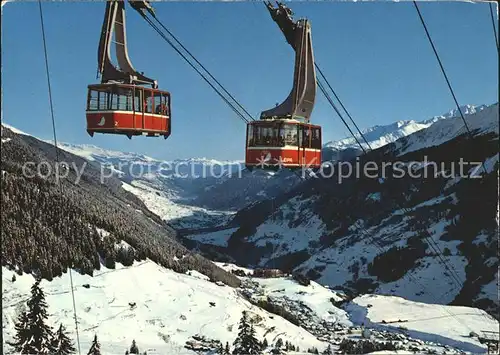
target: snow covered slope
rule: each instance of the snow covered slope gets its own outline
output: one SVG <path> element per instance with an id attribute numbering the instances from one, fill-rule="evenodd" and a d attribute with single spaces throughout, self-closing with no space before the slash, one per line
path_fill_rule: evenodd
<path id="1" fill-rule="evenodd" d="M 238 289 L 210 282 L 199 272 L 175 273 L 147 260 L 128 267 L 117 265 L 116 269 L 103 268 L 92 277 L 73 274 L 79 333 L 82 353 L 87 353 L 95 334 L 99 339 L 104 354 L 122 355 L 135 338 L 141 352 L 145 351 L 149 354 L 172 354 L 187 355 L 196 353 L 183 347 L 195 335 L 232 344 L 238 333 L 238 324 L 243 310 L 247 311 L 253 320 L 258 339 L 266 338 L 269 344 L 274 344 L 278 338 L 290 342 L 304 350 L 314 347 L 321 351 L 330 343 L 335 351 L 344 339 L 359 340 L 365 329 L 370 329 L 370 338 L 374 341 L 390 341 L 403 350 L 416 349 L 421 352 L 432 350 L 441 353 L 446 349 L 448 354 L 457 354 L 461 351 L 482 352 L 485 348 L 476 338 L 466 336 L 472 331 L 494 329 L 498 323 L 476 309 L 446 307 L 446 314 L 452 314 L 456 324 L 442 315 L 443 306 L 413 303 L 399 298 L 368 295 L 356 298 L 342 309 L 333 304 L 343 299 L 340 295 L 313 282 L 308 286 L 300 285 L 288 277 L 266 279 L 242 276 L 243 286 Z M 2 267 L 2 284 L 4 353 L 9 354 L 9 346 L 5 344 L 14 336 L 14 323 L 29 297 L 29 290 L 34 281 L 33 276 L 25 274 L 12 281 L 12 271 Z M 72 339 L 76 340 L 69 275 L 67 273 L 51 282 L 43 280 L 41 285 L 47 297 L 50 324 L 55 327 L 62 323 L 68 330 Z M 256 305 L 259 299 L 279 306 L 284 311 L 301 321 L 297 325 Z M 408 331 L 395 328 L 401 324 L 389 324 L 393 320 L 401 321 Z M 233 265 L 223 264 L 227 270 L 239 268 Z M 483 316 L 482 322 L 477 321 L 477 315 Z M 380 324 L 384 319 L 388 324 Z"/>
<path id="2" fill-rule="evenodd" d="M 73 274 L 82 353 L 87 353 L 95 333 L 98 337 L 104 354 L 117 354 L 122 355 L 135 338 L 141 351 L 147 350 L 148 354 L 196 354 L 184 348 L 184 344 L 194 335 L 198 334 L 232 344 L 238 332 L 238 323 L 244 310 L 248 311 L 252 317 L 260 320 L 256 326 L 258 338 L 266 337 L 271 344 L 277 336 L 294 343 L 305 349 L 312 347 L 324 348 L 325 344 L 306 331 L 279 317 L 271 315 L 242 298 L 236 290 L 226 286 L 219 286 L 196 276 L 182 275 L 160 267 L 148 260 L 129 267 L 118 266 L 115 270 L 103 268 L 92 277 Z M 34 281 L 31 275 L 17 276 L 15 283 L 11 282 L 12 272 L 3 267 L 2 271 L 3 331 L 4 340 L 11 339 L 14 333 L 14 323 L 29 294 L 29 290 Z M 72 334 L 72 338 L 76 339 L 72 317 L 72 299 L 69 290 L 69 277 L 67 273 L 51 282 L 43 280 L 41 285 L 46 293 L 49 306 L 49 318 L 54 326 L 63 323 Z M 4 354 L 9 349 L 4 343 Z M 128 303 L 135 303 L 136 307 L 131 307 Z"/>
<path id="3" fill-rule="evenodd" d="M 363 323 L 368 326 L 380 329 L 400 329 L 415 338 L 455 346 L 461 349 L 475 353 L 480 353 L 486 350 L 485 345 L 480 343 L 477 337 L 469 335 L 473 332 L 483 337 L 483 332 L 499 332 L 499 323 L 484 311 L 468 307 L 456 307 L 412 302 L 400 297 L 394 297 L 374 295 L 364 295 L 355 299 L 345 308 L 350 312 L 352 320 L 358 324 Z"/>
<path id="4" fill-rule="evenodd" d="M 437 146 L 453 139 L 468 132 L 467 128 L 475 135 L 480 134 L 494 133 L 498 135 L 499 131 L 498 118 L 498 112 L 499 108 L 498 103 L 493 105 L 484 107 L 473 114 L 464 116 L 467 123 L 466 127 L 461 117 L 457 117 L 445 120 L 440 120 L 436 122 L 426 130 L 418 132 L 398 141 L 395 145 L 398 155 L 402 155 L 428 147 Z"/>

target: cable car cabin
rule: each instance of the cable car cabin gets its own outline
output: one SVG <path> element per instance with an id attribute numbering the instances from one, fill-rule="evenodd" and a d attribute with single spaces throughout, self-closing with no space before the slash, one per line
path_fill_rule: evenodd
<path id="1" fill-rule="evenodd" d="M 135 135 L 158 136 L 162 135 L 166 139 L 171 134 L 170 109 L 170 93 L 154 89 L 129 84 L 107 83 L 88 85 L 88 92 L 86 116 L 87 120 L 87 131 L 91 137 L 96 133 L 121 134 L 126 135 L 130 138 Z"/>
<path id="2" fill-rule="evenodd" d="M 315 169 L 320 168 L 321 164 L 321 127 L 291 119 L 280 119 L 278 120 L 264 120 L 254 121 L 247 124 L 247 142 L 245 162 L 246 167 L 250 170 L 255 167 L 262 169 L 268 169 L 287 168 L 292 169 L 305 167 Z"/>

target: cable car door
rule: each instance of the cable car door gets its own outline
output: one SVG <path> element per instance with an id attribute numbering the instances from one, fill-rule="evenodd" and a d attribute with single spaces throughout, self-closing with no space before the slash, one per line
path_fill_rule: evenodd
<path id="1" fill-rule="evenodd" d="M 140 87 L 135 87 L 134 90 L 135 99 L 134 102 L 134 129 L 143 129 L 144 127 L 144 107 L 143 109 L 144 102 L 143 89 Z"/>
<path id="2" fill-rule="evenodd" d="M 298 165 L 303 166 L 307 165 L 306 158 L 306 149 L 308 145 L 310 135 L 307 127 L 300 125 L 298 125 L 299 132 L 298 133 L 299 140 L 298 155 Z"/>
<path id="3" fill-rule="evenodd" d="M 307 149 L 311 148 L 312 136 L 312 131 L 311 126 L 303 126 L 304 134 L 304 139 L 302 152 L 304 164 L 303 162 L 303 165 L 309 167 L 313 162 L 310 157 L 310 155 L 308 159 L 308 153 Z"/>

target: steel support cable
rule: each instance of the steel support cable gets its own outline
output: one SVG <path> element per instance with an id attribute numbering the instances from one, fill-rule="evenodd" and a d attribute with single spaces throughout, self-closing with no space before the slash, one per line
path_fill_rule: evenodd
<path id="1" fill-rule="evenodd" d="M 417 12 L 421 23 L 424 29 L 429 42 L 430 43 L 441 70 L 452 96 L 455 103 L 466 128 L 470 138 L 473 138 L 473 136 L 462 111 L 454 92 L 443 65 L 441 61 L 436 48 L 428 30 L 422 15 L 415 0 L 412 1 Z M 482 161 L 482 165 L 486 175 L 487 173 L 487 169 Z"/>
<path id="2" fill-rule="evenodd" d="M 365 229 L 361 229 L 361 234 L 363 234 L 372 240 L 371 244 L 375 246 L 382 254 L 386 252 L 380 244 L 373 237 L 369 236 Z M 448 313 L 451 317 L 455 318 L 456 321 L 464 326 L 472 332 L 474 330 L 470 328 L 468 324 L 458 318 L 457 319 L 457 315 L 452 313 L 445 305 L 441 305 L 447 314 Z M 412 281 L 420 286 L 422 290 L 428 290 L 428 288 L 415 277 L 410 273 L 406 273 L 411 282 Z M 432 298 L 435 303 L 435 304 L 440 305 L 439 301 L 441 300 L 436 297 L 431 293 L 433 292 L 429 292 L 429 294 Z"/>
<path id="3" fill-rule="evenodd" d="M 500 51 L 499 42 L 498 42 L 496 26 L 495 25 L 495 21 L 494 17 L 493 10 L 492 2 L 489 2 L 490 15 L 491 17 L 492 24 L 494 35 L 495 42 L 497 49 L 497 51 Z"/>
<path id="4" fill-rule="evenodd" d="M 469 128 L 459 104 L 454 93 L 452 86 L 449 80 L 436 48 L 433 42 L 424 20 L 419 8 L 415 0 L 412 1 L 419 17 L 421 23 L 424 29 L 428 40 L 432 48 L 446 82 L 454 100 L 461 117 L 463 121 L 470 138 L 473 138 L 472 132 Z M 450 272 L 452 276 L 456 281 L 460 278 L 456 272 L 457 271 L 452 272 L 449 268 L 447 268 Z M 438 251 L 438 255 L 443 262 L 442 256 L 442 252 L 437 244 L 434 244 Z M 483 161 L 481 163 L 486 175 L 488 173 Z"/>
<path id="5" fill-rule="evenodd" d="M 333 102 L 330 96 L 329 96 L 320 80 L 318 80 L 317 83 L 322 92 L 348 129 L 351 134 L 365 154 L 367 153 L 348 125 Z M 440 260 L 443 264 L 446 269 L 450 272 L 450 277 L 452 278 L 452 282 L 456 283 L 460 288 L 460 283 L 458 280 L 459 278 L 455 270 L 452 271 L 448 266 L 445 260 L 443 259 L 442 254 L 437 244 L 435 244 L 433 240 L 428 240 L 429 245 L 437 254 Z M 315 64 L 321 77 L 325 80 L 327 84 L 332 91 L 339 102 L 342 106 L 344 110 L 358 130 L 361 136 L 368 145 L 371 151 L 370 146 L 350 115 L 341 102 L 333 89 L 329 84 L 326 78 L 323 74 L 320 68 Z M 466 123 L 460 108 L 455 98 L 455 101 L 465 123 Z M 466 125 L 467 131 L 469 127 Z M 451 84 L 450 87 L 451 90 Z"/>
<path id="6" fill-rule="evenodd" d="M 366 151 L 363 147 L 346 122 L 333 102 L 331 98 L 326 91 L 322 83 L 318 79 L 317 83 L 320 89 L 330 104 L 334 109 L 341 119 L 347 128 L 362 150 L 365 155 Z M 328 83 L 325 76 L 322 74 L 321 70 L 318 65 L 317 68 L 320 75 L 327 83 L 346 113 L 351 119 L 351 120 L 355 125 L 359 132 L 361 136 L 368 145 L 371 151 L 371 148 L 367 142 L 363 134 L 359 130 L 353 119 L 352 119 L 334 91 Z M 434 242 L 432 239 L 432 242 L 428 242 L 431 247 L 435 252 L 437 248 L 437 253 L 446 269 L 450 270 L 450 278 L 452 271 L 447 267 L 446 262 L 442 257 L 442 253 L 437 245 L 438 244 L 433 244 Z M 457 106 L 467 129 L 471 133 L 466 123 L 465 119 L 452 90 L 451 86 L 448 80 L 447 81 L 451 90 Z M 410 274 L 407 274 L 409 278 L 414 280 L 414 282 L 420 284 L 424 290 L 426 288 Z M 378 249 L 383 253 L 385 252 L 381 246 L 377 244 Z M 469 327 L 459 320 L 457 320 L 461 323 L 470 329 Z M 446 310 L 451 316 L 455 316 L 447 310 Z M 443 68 L 443 73 L 447 79 L 446 75 Z M 372 238 L 373 243 L 376 243 L 374 239 Z M 453 282 L 457 281 L 454 277 Z M 484 168 L 484 162 L 483 165 Z"/>
<path id="7" fill-rule="evenodd" d="M 174 40 L 182 49 L 186 51 L 202 69 L 214 80 L 231 99 L 239 106 L 252 121 L 255 120 L 251 114 L 239 103 L 239 101 L 234 98 L 224 87 L 196 58 L 171 32 L 156 16 L 157 15 L 152 15 L 153 17 L 158 23 Z"/>
<path id="8" fill-rule="evenodd" d="M 442 257 L 442 253 L 436 243 L 429 237 L 423 237 L 427 242 L 432 250 L 437 254 L 439 259 L 447 271 L 451 272 L 449 277 L 454 284 L 453 289 L 461 289 L 460 281 L 452 277 L 452 271 L 448 266 L 446 261 Z M 437 305 L 441 300 L 444 295 L 442 295 L 439 299 L 430 292 L 427 287 L 423 284 L 415 277 L 410 273 L 406 273 L 407 277 L 416 284 L 420 286 L 422 290 L 426 290 L 432 298 Z M 378 241 L 373 237 L 369 235 L 366 229 L 360 227 L 361 234 L 365 236 L 370 240 L 369 244 L 375 246 L 381 254 L 387 253 Z M 442 306 L 443 308 L 449 315 L 457 320 L 457 322 L 461 324 L 471 331 L 473 330 L 465 323 L 443 305 Z M 396 202 L 397 208 L 403 209 L 400 205 Z M 488 318 L 483 314 L 479 314 L 486 318 Z M 309 179 L 304 178 L 305 182 Z M 301 177 L 298 173 L 296 174 Z"/>
<path id="9" fill-rule="evenodd" d="M 457 273 L 454 269 L 449 267 L 446 262 L 443 258 L 442 252 L 439 247 L 432 239 L 428 239 L 428 244 L 437 254 L 444 267 L 450 272 L 450 277 L 454 283 L 456 283 L 460 288 L 460 278 Z M 345 121 L 329 96 L 326 91 L 321 82 L 318 80 L 318 85 L 325 96 L 329 102 L 335 110 L 354 138 L 365 154 L 367 153 L 363 148 L 361 144 Z M 454 95 L 451 86 L 448 80 L 447 81 L 454 98 L 467 130 L 471 134 L 464 117 L 462 112 Z M 317 68 L 321 77 L 328 83 L 325 76 L 322 74 L 321 70 L 318 65 Z M 339 100 L 331 86 L 329 86 L 332 91 L 341 105 L 342 105 L 341 101 Z M 371 149 L 363 134 L 359 131 L 358 127 L 358 131 L 370 148 Z M 444 69 L 442 66 L 443 73 L 447 79 L 447 77 L 444 71 Z M 357 126 L 352 118 L 351 119 L 357 129 Z M 350 116 L 345 108 L 343 107 L 347 114 Z M 427 34 L 429 32 L 426 30 Z M 436 48 L 433 46 L 434 50 Z M 440 65 L 442 65 L 440 61 Z M 483 167 L 484 169 L 484 162 Z"/>
<path id="10" fill-rule="evenodd" d="M 143 16 L 148 23 L 167 43 L 187 62 L 216 92 L 231 108 L 245 123 L 249 122 L 247 118 L 223 95 L 193 64 L 189 60 L 172 42 L 169 38 L 167 38 L 163 32 L 153 23 L 151 19 L 150 19 L 145 16 Z"/>
<path id="11" fill-rule="evenodd" d="M 315 66 L 323 80 L 330 89 L 342 108 L 351 121 L 362 138 L 367 145 L 370 150 L 372 150 L 371 146 L 370 145 L 350 114 L 347 110 L 338 96 L 321 70 L 318 64 L 316 63 L 315 62 Z"/>
<path id="12" fill-rule="evenodd" d="M 445 268 L 445 269 L 449 271 L 453 282 L 459 287 L 461 287 L 462 282 L 461 284 L 460 278 L 458 274 L 455 269 L 451 266 L 451 269 L 447 264 L 447 263 L 444 258 L 444 254 L 443 253 L 437 244 L 434 240 L 430 234 L 423 238 L 426 240 L 431 248 L 437 255 L 439 259 L 442 263 Z"/>
<path id="13" fill-rule="evenodd" d="M 442 257 L 442 253 L 436 243 L 429 237 L 423 238 L 426 240 L 431 248 L 438 256 L 445 269 L 449 271 L 452 276 L 452 272 L 448 266 L 446 261 Z M 426 290 L 432 298 L 435 303 L 439 305 L 441 300 L 444 295 L 439 299 L 432 294 L 432 292 L 429 292 L 428 288 L 410 273 L 406 273 L 407 277 L 416 284 L 420 286 L 422 290 Z M 360 228 L 361 234 L 372 240 L 368 243 L 375 246 L 381 254 L 388 252 L 382 246 L 374 237 L 370 236 L 364 228 Z M 443 309 L 452 317 L 456 319 L 458 323 L 460 323 L 471 331 L 473 331 L 468 325 L 458 318 L 456 317 L 457 315 L 448 310 L 445 305 L 442 305 Z M 460 281 L 453 277 L 451 280 L 455 285 L 452 289 L 461 289 Z M 297 172 L 295 174 L 305 181 L 309 181 L 308 179 L 302 176 Z M 398 203 L 396 203 L 397 207 L 402 208 Z M 484 317 L 487 318 L 484 314 L 480 314 Z M 452 268 L 455 273 L 457 272 Z M 447 276 L 450 278 L 451 276 Z"/>
<path id="14" fill-rule="evenodd" d="M 381 254 L 387 253 L 378 241 L 374 237 L 370 236 L 365 228 L 360 228 L 360 233 L 370 239 L 369 244 L 375 246 Z M 458 318 L 456 314 L 454 314 L 444 305 L 442 305 L 443 309 L 452 317 L 456 319 L 458 323 L 460 323 L 471 331 L 473 331 L 468 325 Z M 420 286 L 422 290 L 428 290 L 428 288 L 423 284 L 415 277 L 410 273 L 406 273 L 407 277 L 416 284 Z M 439 305 L 439 303 L 444 295 L 439 299 L 432 294 L 432 292 L 428 292 L 431 297 L 435 303 Z M 443 261 L 446 269 L 446 263 Z M 460 289 L 460 285 L 458 285 L 458 289 Z M 455 286 L 453 289 L 457 289 Z M 307 179 L 303 179 L 307 181 Z"/>
<path id="15" fill-rule="evenodd" d="M 57 143 L 56 126 L 55 121 L 53 104 L 51 87 L 50 80 L 50 74 L 48 62 L 48 54 L 46 42 L 43 14 L 41 0 L 38 0 L 40 17 L 41 28 L 45 63 L 45 67 L 47 79 L 49 102 L 51 114 L 51 118 L 53 131 L 54 143 L 57 164 L 60 165 L 59 153 Z M 73 308 L 77 341 L 79 355 L 81 353 L 78 325 L 76 305 L 75 299 L 73 282 L 72 273 L 72 269 L 70 266 L 69 269 L 70 283 L 71 291 Z M 60 176 L 56 176 L 56 181 L 59 185 L 60 199 L 60 212 L 62 212 L 63 185 L 59 177 Z"/>
<path id="16" fill-rule="evenodd" d="M 317 82 L 318 86 L 330 104 L 334 109 L 342 121 L 349 131 L 360 147 L 366 155 L 366 151 L 354 133 L 345 120 L 329 95 L 325 89 L 322 83 L 318 80 Z"/>

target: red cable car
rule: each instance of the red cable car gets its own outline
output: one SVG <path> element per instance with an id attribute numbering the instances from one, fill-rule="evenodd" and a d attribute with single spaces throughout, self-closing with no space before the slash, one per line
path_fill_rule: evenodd
<path id="1" fill-rule="evenodd" d="M 279 168 L 299 168 L 303 167 L 315 169 L 321 167 L 321 127 L 316 125 L 304 123 L 296 120 L 286 119 L 280 119 L 278 120 L 262 120 L 251 122 L 247 125 L 247 142 L 246 155 L 245 159 L 247 168 L 252 168 L 254 167 L 266 169 Z"/>
<path id="2" fill-rule="evenodd" d="M 92 137 L 95 132 L 102 133 L 123 134 L 129 137 L 136 135 L 158 136 L 163 135 L 166 139 L 170 134 L 170 93 L 155 89 L 147 88 L 136 85 L 112 83 L 88 85 L 88 94 L 86 115 L 87 119 L 87 131 Z"/>
<path id="3" fill-rule="evenodd" d="M 125 6 L 124 1 L 116 0 L 108 0 L 99 44 L 98 55 L 99 72 L 101 76 L 101 83 L 88 86 L 86 117 L 87 121 L 87 131 L 91 137 L 96 133 L 121 134 L 131 138 L 138 135 L 170 137 L 171 131 L 171 98 L 169 92 L 158 90 L 156 81 L 145 76 L 134 69 L 128 55 L 125 30 Z M 146 0 L 139 1 L 130 1 L 131 6 L 144 17 L 146 11 L 154 13 L 150 4 Z M 110 63 L 111 43 L 115 43 L 117 61 L 119 68 Z M 141 86 L 145 84 L 150 84 L 152 88 Z"/>
<path id="4" fill-rule="evenodd" d="M 272 18 L 279 26 L 287 41 L 295 51 L 295 66 L 293 87 L 288 97 L 284 102 L 272 109 L 262 112 L 260 120 L 247 123 L 245 166 L 250 170 L 254 168 L 266 169 L 287 168 L 309 168 L 316 169 L 322 167 L 321 150 L 322 146 L 321 137 L 321 126 L 309 124 L 309 119 L 314 106 L 316 91 L 316 77 L 312 44 L 310 23 L 305 18 L 295 22 L 292 18 L 293 12 L 282 3 L 278 3 L 278 8 L 274 8 L 270 3 L 266 2 L 267 6 Z"/>

